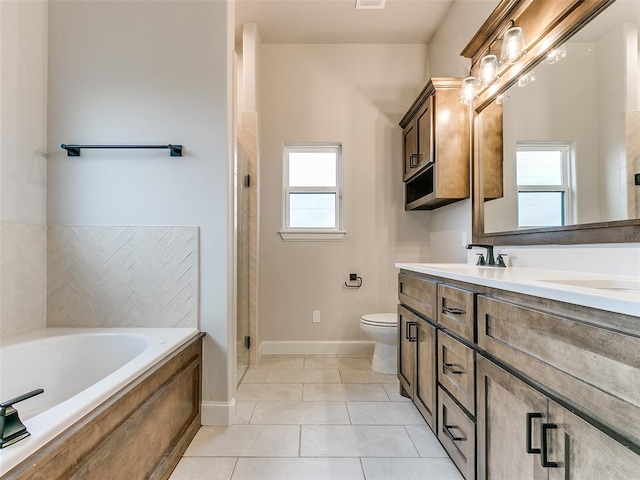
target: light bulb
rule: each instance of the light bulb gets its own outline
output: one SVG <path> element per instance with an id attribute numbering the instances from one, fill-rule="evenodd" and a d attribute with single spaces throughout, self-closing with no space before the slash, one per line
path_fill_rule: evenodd
<path id="1" fill-rule="evenodd" d="M 506 31 L 503 38 L 503 42 L 500 60 L 501 64 L 512 64 L 518 61 L 526 55 L 526 50 L 525 50 L 523 29 L 520 27 L 513 27 Z"/>
<path id="2" fill-rule="evenodd" d="M 490 85 L 496 81 L 497 77 L 498 63 L 496 55 L 487 55 L 481 59 L 480 66 L 480 82 L 482 87 L 486 87 Z"/>

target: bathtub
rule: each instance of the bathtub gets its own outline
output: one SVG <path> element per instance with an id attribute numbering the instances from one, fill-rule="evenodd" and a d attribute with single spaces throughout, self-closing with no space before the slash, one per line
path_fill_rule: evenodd
<path id="1" fill-rule="evenodd" d="M 44 388 L 44 393 L 15 405 L 23 422 L 31 435 L 23 440 L 0 450 L 0 477 L 47 445 L 51 445 L 57 437 L 118 393 L 124 390 L 199 334 L 196 328 L 115 328 L 101 329 L 71 328 L 51 328 L 37 331 L 25 336 L 15 337 L 0 345 L 0 402 L 38 388 Z"/>

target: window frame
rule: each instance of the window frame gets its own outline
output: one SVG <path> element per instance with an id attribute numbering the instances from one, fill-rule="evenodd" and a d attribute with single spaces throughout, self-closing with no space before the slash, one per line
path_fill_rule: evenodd
<path id="1" fill-rule="evenodd" d="M 519 193 L 524 192 L 534 193 L 541 192 L 560 192 L 563 194 L 562 219 L 561 225 L 531 226 L 521 225 L 519 213 L 517 215 L 517 222 L 519 230 L 535 228 L 558 227 L 569 225 L 572 223 L 572 166 L 573 144 L 568 142 L 516 142 L 515 176 L 517 213 L 519 210 Z M 554 185 L 519 185 L 517 180 L 518 164 L 517 156 L 520 151 L 561 151 L 561 164 L 562 184 Z"/>
<path id="2" fill-rule="evenodd" d="M 279 233 L 283 240 L 288 241 L 330 241 L 341 240 L 346 233 L 343 229 L 343 168 L 342 143 L 283 143 L 283 225 Z M 289 185 L 289 153 L 316 153 L 314 152 L 336 153 L 336 186 L 326 187 L 298 187 Z M 310 228 L 306 227 L 290 227 L 290 195 L 301 193 L 335 194 L 335 226 Z"/>

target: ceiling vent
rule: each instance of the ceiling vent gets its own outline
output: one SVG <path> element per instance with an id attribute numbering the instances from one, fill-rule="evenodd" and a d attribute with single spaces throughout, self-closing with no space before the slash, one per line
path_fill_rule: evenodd
<path id="1" fill-rule="evenodd" d="M 386 0 L 356 0 L 355 9 L 383 9 L 385 5 Z"/>

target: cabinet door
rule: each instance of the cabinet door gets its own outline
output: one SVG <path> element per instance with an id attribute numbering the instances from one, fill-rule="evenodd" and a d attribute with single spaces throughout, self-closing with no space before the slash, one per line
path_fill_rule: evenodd
<path id="1" fill-rule="evenodd" d="M 414 384 L 415 362 L 416 356 L 415 349 L 417 337 L 417 326 L 413 314 L 403 307 L 399 305 L 398 310 L 399 319 L 398 338 L 398 376 L 401 386 L 409 397 L 414 397 Z"/>
<path id="2" fill-rule="evenodd" d="M 403 153 L 404 157 L 403 170 L 403 180 L 405 181 L 417 172 L 418 149 L 417 132 L 417 126 L 415 122 L 411 122 L 405 129 L 403 135 Z"/>
<path id="3" fill-rule="evenodd" d="M 431 96 L 426 100 L 422 109 L 418 114 L 416 122 L 418 131 L 417 133 L 418 139 L 417 151 L 418 155 L 417 160 L 418 165 L 416 171 L 427 165 L 433 160 L 433 144 L 432 117 L 433 107 L 432 109 L 433 96 Z"/>
<path id="4" fill-rule="evenodd" d="M 558 466 L 548 466 L 549 480 L 591 480 L 596 479 L 635 480 L 640 478 L 640 456 L 616 441 L 598 429 L 554 402 L 550 401 L 549 411 L 550 423 L 546 430 L 546 441 L 548 445 L 548 450 L 545 454 L 547 461 Z"/>
<path id="5" fill-rule="evenodd" d="M 433 431 L 436 427 L 436 346 L 436 328 L 424 320 L 416 317 L 418 322 L 417 331 L 417 347 L 416 372 L 415 393 L 414 402 Z"/>
<path id="6" fill-rule="evenodd" d="M 548 478 L 548 469 L 541 467 L 540 454 L 540 423 L 547 421 L 547 398 L 526 385 L 515 377 L 486 359 L 478 355 L 477 366 L 477 385 L 478 389 L 477 410 L 477 480 L 543 480 Z"/>

